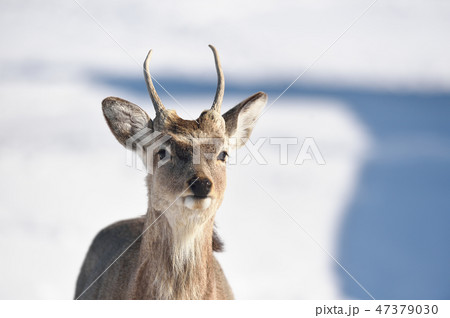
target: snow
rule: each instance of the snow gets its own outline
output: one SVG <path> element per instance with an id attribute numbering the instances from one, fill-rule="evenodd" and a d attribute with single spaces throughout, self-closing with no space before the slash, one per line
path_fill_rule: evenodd
<path id="1" fill-rule="evenodd" d="M 140 105 L 153 115 L 145 89 L 141 66 L 148 49 L 153 48 L 152 73 L 178 102 L 157 88 L 166 105 L 188 119 L 211 105 L 216 83 L 212 54 L 206 45 L 215 44 L 221 56 L 227 83 L 224 110 L 261 89 L 269 94 L 269 107 L 256 126 L 251 139 L 278 137 L 298 138 L 299 144 L 289 148 L 288 165 L 280 165 L 278 148 L 267 139 L 261 149 L 268 164 L 241 163 L 229 166 L 227 192 L 216 219 L 227 250 L 218 256 L 237 298 L 250 299 L 326 299 L 370 297 L 331 259 L 332 255 L 376 298 L 449 298 L 448 250 L 450 134 L 448 122 L 450 105 L 450 45 L 446 36 L 450 25 L 450 4 L 443 1 L 413 1 L 377 2 L 328 52 L 277 101 L 279 94 L 325 50 L 372 2 L 368 1 L 275 2 L 225 1 L 211 2 L 77 1 L 90 16 L 74 1 L 47 1 L 33 2 L 4 1 L 0 5 L 0 39 L 3 44 L 0 54 L 0 228 L 2 259 L 0 263 L 0 299 L 65 299 L 73 297 L 76 277 L 91 240 L 101 228 L 113 222 L 145 213 L 146 199 L 143 173 L 125 165 L 125 150 L 115 141 L 101 115 L 100 101 L 107 96 L 119 96 Z M 306 137 L 314 138 L 327 164 L 321 165 L 309 160 L 302 165 L 293 164 Z M 248 150 L 242 148 L 237 156 L 243 159 Z"/>

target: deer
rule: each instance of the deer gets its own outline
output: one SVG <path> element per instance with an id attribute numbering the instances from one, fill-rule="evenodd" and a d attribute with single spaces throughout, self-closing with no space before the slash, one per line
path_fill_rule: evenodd
<path id="1" fill-rule="evenodd" d="M 75 299 L 234 299 L 233 292 L 214 253 L 223 251 L 223 243 L 217 234 L 214 222 L 216 214 L 224 198 L 228 154 L 246 143 L 267 101 L 267 94 L 259 92 L 242 101 L 222 115 L 221 110 L 225 87 L 224 77 L 218 53 L 214 46 L 209 45 L 213 53 L 218 80 L 213 105 L 208 109 L 203 111 L 196 120 L 186 120 L 178 116 L 175 110 L 166 109 L 156 91 L 148 68 L 153 50 L 149 51 L 144 63 L 144 75 L 147 87 L 155 112 L 154 120 L 140 107 L 126 100 L 116 97 L 108 97 L 102 101 L 103 115 L 112 133 L 121 145 L 126 146 L 128 140 L 143 130 L 162 133 L 170 139 L 151 151 L 149 146 L 139 156 L 152 173 L 145 173 L 148 197 L 148 208 L 144 216 L 117 222 L 101 230 L 93 240 L 82 265 L 76 284 Z M 213 143 L 202 143 L 195 149 L 200 149 L 200 157 L 195 155 L 194 146 L 205 140 L 214 139 Z"/>

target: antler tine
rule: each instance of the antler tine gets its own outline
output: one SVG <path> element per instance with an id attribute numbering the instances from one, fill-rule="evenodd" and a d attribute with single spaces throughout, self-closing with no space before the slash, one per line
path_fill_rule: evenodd
<path id="1" fill-rule="evenodd" d="M 218 78 L 218 81 L 216 93 L 213 104 L 211 108 L 215 110 L 220 113 L 222 104 L 225 86 L 224 77 L 222 69 L 220 64 L 220 60 L 216 49 L 213 45 L 209 45 L 209 46 L 213 52 L 215 60 L 215 64 Z"/>
<path id="2" fill-rule="evenodd" d="M 148 91 L 153 104 L 155 109 L 156 115 L 165 111 L 165 108 L 157 93 L 153 84 L 149 69 L 149 63 L 151 58 L 152 52 L 152 50 L 150 50 L 144 62 L 144 75 L 147 86 Z"/>

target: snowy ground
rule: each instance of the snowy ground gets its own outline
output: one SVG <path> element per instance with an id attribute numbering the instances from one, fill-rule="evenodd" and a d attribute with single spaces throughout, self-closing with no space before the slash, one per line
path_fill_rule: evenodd
<path id="1" fill-rule="evenodd" d="M 442 1 L 379 1 L 303 76 L 261 118 L 251 140 L 263 137 L 314 137 L 327 164 L 322 166 L 309 161 L 299 167 L 293 164 L 300 146 L 290 147 L 288 165 L 280 165 L 278 148 L 267 141 L 261 149 L 269 164 L 230 165 L 227 192 L 217 220 L 227 250 L 219 258 L 238 298 L 274 299 L 365 298 L 369 296 L 328 256 L 327 252 L 340 262 L 375 298 L 450 298 L 449 212 L 450 169 L 450 46 L 446 36 L 450 25 L 450 5 Z M 0 53 L 0 251 L 0 298 L 72 298 L 77 274 L 90 241 L 99 229 L 112 222 L 145 213 L 146 196 L 142 172 L 125 166 L 125 153 L 108 130 L 100 110 L 100 101 L 107 96 L 119 96 L 143 106 L 152 114 L 140 66 L 148 48 L 155 48 L 152 73 L 183 107 L 161 92 L 165 104 L 187 118 L 209 106 L 215 93 L 215 75 L 212 56 L 206 44 L 212 43 L 219 49 L 227 81 L 224 110 L 260 89 L 269 93 L 269 105 L 302 72 L 372 3 L 368 1 L 278 3 L 274 1 L 200 3 L 179 1 L 176 5 L 159 2 L 78 2 L 96 22 L 74 1 L 45 1 L 26 3 L 5 1 L 0 4 L 0 39 L 3 44 Z M 303 227 L 303 231 L 284 213 L 283 208 Z"/>

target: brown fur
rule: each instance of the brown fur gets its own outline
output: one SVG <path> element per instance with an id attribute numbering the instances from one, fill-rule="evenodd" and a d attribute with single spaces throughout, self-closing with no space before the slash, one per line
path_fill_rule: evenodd
<path id="1" fill-rule="evenodd" d="M 118 222 L 107 227 L 98 234 L 91 245 L 78 276 L 75 299 L 233 299 L 233 294 L 222 270 L 212 252 L 222 250 L 223 245 L 214 229 L 215 214 L 223 200 L 226 184 L 226 166 L 220 155 L 231 148 L 242 146 L 249 137 L 255 122 L 266 102 L 267 96 L 260 92 L 250 97 L 222 116 L 220 112 L 221 98 L 215 100 L 215 108 L 202 112 L 198 120 L 183 120 L 172 110 L 167 110 L 160 104 L 149 75 L 146 62 L 146 80 L 157 114 L 153 120 L 137 105 L 116 97 L 109 97 L 102 102 L 104 116 L 112 133 L 122 145 L 126 145 L 128 140 L 138 132 L 157 131 L 171 138 L 155 152 L 142 154 L 144 163 L 151 157 L 152 168 L 146 179 L 148 191 L 148 207 L 146 216 Z M 206 195 L 194 192 L 191 179 L 209 180 L 209 187 Z M 171 153 L 164 164 L 158 166 L 160 149 Z M 195 149 L 200 149 L 202 155 L 197 163 Z M 219 91 L 219 97 L 223 92 L 223 82 Z M 218 65 L 219 74 L 223 81 L 223 75 Z M 219 60 L 216 55 L 216 67 Z"/>
<path id="2" fill-rule="evenodd" d="M 161 240 L 165 236 L 162 232 L 171 230 L 163 227 L 154 228 L 147 230 L 152 234 L 145 238 L 141 237 L 119 258 L 118 258 L 144 230 L 145 217 L 116 222 L 102 230 L 95 238 L 89 250 L 78 279 L 75 295 L 75 299 L 87 288 L 86 283 L 91 283 L 107 268 L 101 265 L 113 264 L 104 275 L 99 278 L 79 299 L 191 299 L 190 295 L 196 294 L 198 299 L 232 299 L 233 295 L 220 266 L 212 253 L 208 252 L 205 259 L 196 265 L 185 269 L 185 273 L 177 273 L 173 268 L 171 253 L 172 243 L 168 240 Z M 133 279 L 146 284 L 134 286 L 130 291 L 128 287 L 130 283 L 127 273 L 134 273 Z M 145 258 L 138 263 L 132 261 L 140 259 L 141 250 L 147 250 L 146 254 L 152 258 Z M 155 241 L 150 243 L 149 247 L 143 248 L 141 243 L 148 240 Z M 221 241 L 213 241 L 210 248 L 214 245 L 221 246 Z M 211 286 L 215 286 L 215 292 L 211 293 Z M 214 266 L 207 266 L 207 262 Z M 209 282 L 202 278 L 207 277 Z"/>

